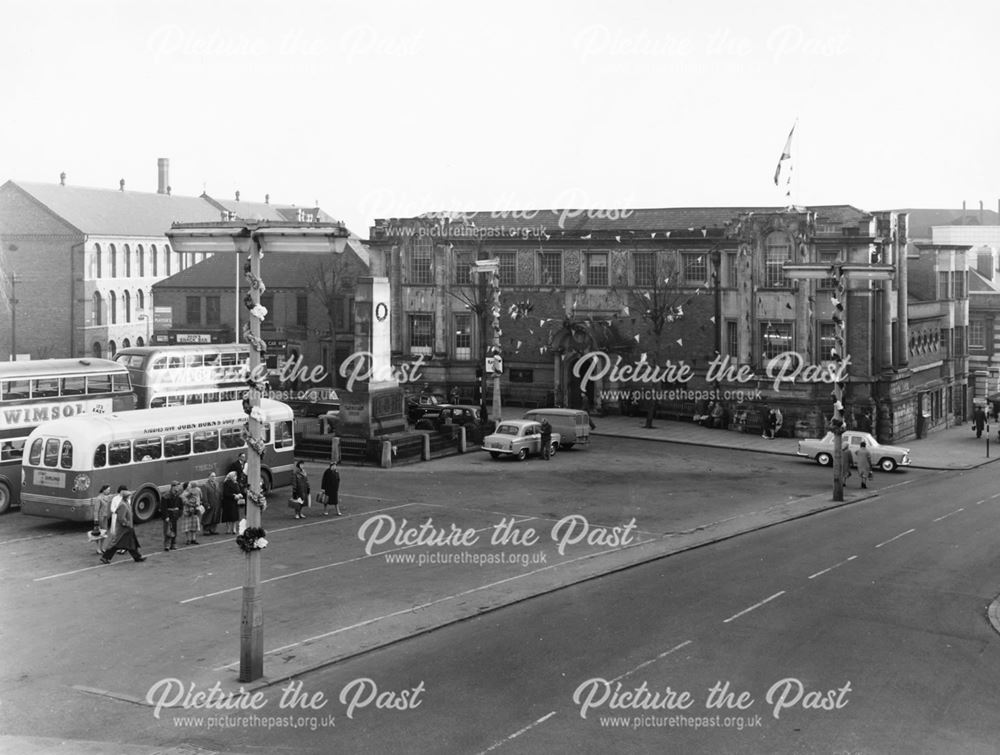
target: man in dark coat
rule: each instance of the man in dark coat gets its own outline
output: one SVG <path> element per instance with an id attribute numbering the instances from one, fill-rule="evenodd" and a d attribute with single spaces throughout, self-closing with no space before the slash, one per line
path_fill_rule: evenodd
<path id="1" fill-rule="evenodd" d="M 986 414 L 984 410 L 981 406 L 977 406 L 975 410 L 973 420 L 977 439 L 980 438 L 985 427 L 986 421 Z"/>
<path id="2" fill-rule="evenodd" d="M 163 525 L 163 551 L 176 550 L 177 525 L 182 513 L 182 505 L 180 497 L 182 487 L 179 481 L 173 481 L 169 490 L 162 497 L 160 503 L 160 513 Z"/>
<path id="3" fill-rule="evenodd" d="M 336 462 L 331 462 L 327 470 L 324 471 L 321 482 L 321 488 L 325 495 L 324 506 L 324 516 L 328 514 L 327 507 L 333 504 L 337 517 L 342 515 L 339 505 L 339 494 L 340 476 Z"/>
<path id="4" fill-rule="evenodd" d="M 133 526 L 133 519 L 131 503 L 131 491 L 122 491 L 123 500 L 112 515 L 114 522 L 112 526 L 113 535 L 110 539 L 110 544 L 101 555 L 100 562 L 107 565 L 119 550 L 127 551 L 137 563 L 147 560 L 139 551 L 139 545 Z"/>
<path id="5" fill-rule="evenodd" d="M 540 438 L 541 446 L 541 455 L 544 460 L 549 460 L 551 456 L 552 430 L 550 423 L 544 418 L 541 423 L 541 434 Z"/>

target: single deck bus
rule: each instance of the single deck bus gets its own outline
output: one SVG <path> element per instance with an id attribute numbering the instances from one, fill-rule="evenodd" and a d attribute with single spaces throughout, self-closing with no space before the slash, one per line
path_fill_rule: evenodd
<path id="1" fill-rule="evenodd" d="M 94 417 L 75 417 L 51 421 L 34 429 L 28 437 L 22 462 L 22 510 L 24 514 L 78 521 L 91 521 L 94 501 L 105 483 L 116 489 L 122 484 L 134 491 L 133 506 L 136 522 L 151 520 L 172 480 L 204 482 L 212 472 L 221 478 L 246 445 L 243 431 L 247 418 L 240 400 L 165 409 L 148 409 Z M 263 398 L 261 405 L 265 452 L 260 481 L 265 492 L 291 483 L 294 461 L 294 430 L 292 409 L 281 402 Z"/>
<path id="2" fill-rule="evenodd" d="M 127 370 L 115 361 L 88 358 L 84 359 L 49 359 L 0 363 L 0 514 L 5 513 L 20 501 L 21 459 L 26 439 L 31 431 L 40 424 L 53 419 L 93 413 L 109 414 L 136 408 L 136 397 L 132 390 Z"/>
<path id="3" fill-rule="evenodd" d="M 205 344 L 190 345 L 129 347 L 119 350 L 114 358 L 128 370 L 138 399 L 138 409 L 159 408 L 233 400 L 242 398 L 246 388 L 250 352 L 248 344 Z"/>

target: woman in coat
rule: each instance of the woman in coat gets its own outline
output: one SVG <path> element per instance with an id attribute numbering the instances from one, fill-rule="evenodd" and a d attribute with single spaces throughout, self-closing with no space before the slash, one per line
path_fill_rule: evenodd
<path id="1" fill-rule="evenodd" d="M 241 495 L 241 489 L 237 479 L 237 471 L 230 470 L 227 474 L 222 486 L 221 503 L 221 513 L 220 522 L 226 525 L 226 534 L 235 534 L 236 523 L 239 519 L 239 499 Z"/>
<path id="2" fill-rule="evenodd" d="M 110 527 L 110 505 L 112 498 L 111 485 L 105 484 L 101 489 L 94 504 L 94 528 L 99 532 L 104 531 L 104 536 L 96 536 L 95 541 L 98 555 L 103 553 Z"/>
<path id="3" fill-rule="evenodd" d="M 296 461 L 295 465 L 292 483 L 292 502 L 294 506 L 295 514 L 295 519 L 305 519 L 305 515 L 301 513 L 303 507 L 307 505 L 310 492 L 310 488 L 308 478 L 303 469 L 301 461 Z"/>
<path id="4" fill-rule="evenodd" d="M 340 476 L 336 462 L 331 462 L 327 470 L 324 471 L 321 482 L 321 487 L 325 495 L 323 503 L 324 507 L 324 516 L 328 515 L 327 507 L 333 504 L 337 517 L 342 515 L 339 505 L 339 494 Z"/>
<path id="5" fill-rule="evenodd" d="M 139 551 L 139 543 L 136 537 L 133 527 L 131 500 L 131 491 L 123 491 L 121 503 L 115 510 L 113 514 L 113 536 L 109 538 L 110 544 L 101 555 L 101 562 L 105 564 L 109 563 L 119 550 L 127 551 L 137 563 L 147 560 Z"/>
<path id="6" fill-rule="evenodd" d="M 185 545 L 198 544 L 197 536 L 201 529 L 201 514 L 203 510 L 201 503 L 201 490 L 194 482 L 188 482 L 181 496 L 183 511 L 180 527 L 185 533 Z"/>

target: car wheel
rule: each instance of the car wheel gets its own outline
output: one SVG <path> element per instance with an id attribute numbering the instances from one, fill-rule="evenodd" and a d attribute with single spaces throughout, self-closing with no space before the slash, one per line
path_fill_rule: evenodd
<path id="1" fill-rule="evenodd" d="M 892 458 L 885 458 L 881 459 L 878 465 L 880 469 L 886 472 L 894 472 L 898 465 Z"/>
<path id="2" fill-rule="evenodd" d="M 525 461 L 528 456 L 528 448 L 523 448 L 518 451 L 517 457 L 518 461 Z"/>
<path id="3" fill-rule="evenodd" d="M 133 512 L 136 523 L 144 523 L 150 521 L 155 514 L 158 508 L 158 494 L 153 490 L 149 488 L 145 488 L 136 495 L 133 501 Z"/>
<path id="4" fill-rule="evenodd" d="M 10 488 L 6 482 L 0 482 L 0 514 L 4 514 L 10 511 L 12 503 L 12 496 Z"/>
<path id="5" fill-rule="evenodd" d="M 499 452 L 492 451 L 491 450 L 490 455 L 493 459 L 499 459 L 501 455 Z"/>
<path id="6" fill-rule="evenodd" d="M 550 450 L 550 457 L 555 455 L 559 447 L 558 443 L 553 442 L 551 445 Z"/>
<path id="7" fill-rule="evenodd" d="M 832 466 L 833 458 L 832 460 L 832 455 L 824 452 L 825 453 L 819 453 L 816 457 L 816 462 L 823 466 Z"/>

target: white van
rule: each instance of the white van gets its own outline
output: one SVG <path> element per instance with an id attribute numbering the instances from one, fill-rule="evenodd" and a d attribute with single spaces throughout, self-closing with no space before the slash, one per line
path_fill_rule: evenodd
<path id="1" fill-rule="evenodd" d="M 548 420 L 554 432 L 558 432 L 561 437 L 560 448 L 568 449 L 577 444 L 585 445 L 589 443 L 591 424 L 588 412 L 581 410 L 556 408 L 533 409 L 524 414 L 524 418 L 535 421 Z"/>

